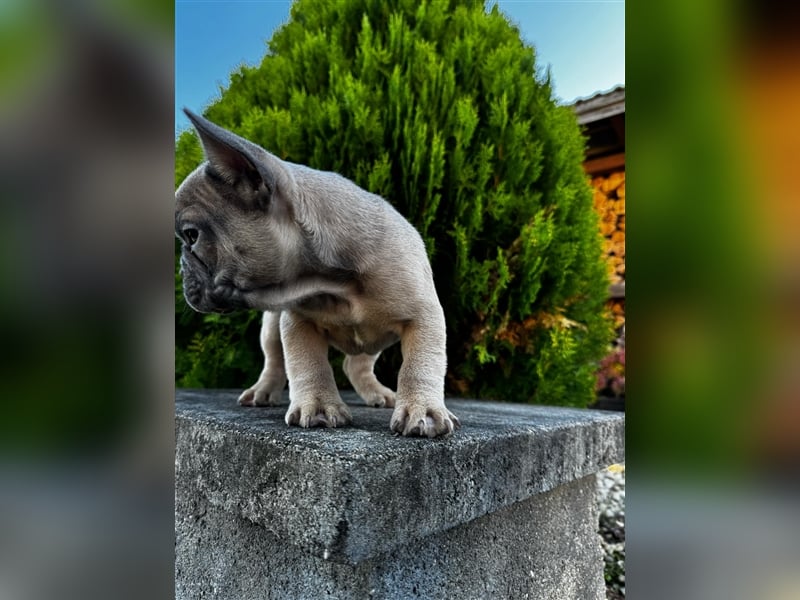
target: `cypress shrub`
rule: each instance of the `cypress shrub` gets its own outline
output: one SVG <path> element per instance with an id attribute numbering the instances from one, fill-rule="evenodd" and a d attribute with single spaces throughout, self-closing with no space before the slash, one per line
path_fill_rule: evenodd
<path id="1" fill-rule="evenodd" d="M 608 285 L 590 187 L 581 167 L 585 143 L 571 109 L 555 103 L 549 73 L 536 68 L 535 49 L 523 43 L 519 32 L 495 6 L 487 11 L 482 1 L 297 0 L 287 23 L 274 33 L 260 66 L 238 68 L 218 101 L 204 111 L 209 119 L 259 144 L 283 159 L 340 173 L 387 199 L 416 226 L 426 243 L 448 327 L 448 393 L 535 403 L 584 406 L 593 399 L 594 372 L 611 339 L 610 321 L 603 308 Z M 259 314 L 196 315 L 177 297 L 177 383 L 189 386 L 238 387 L 250 385 L 260 373 Z M 176 185 L 199 163 L 203 156 L 193 132 L 183 132 L 176 144 Z M 398 347 L 386 351 L 377 366 L 378 376 L 390 386 L 394 383 L 400 359 Z"/>

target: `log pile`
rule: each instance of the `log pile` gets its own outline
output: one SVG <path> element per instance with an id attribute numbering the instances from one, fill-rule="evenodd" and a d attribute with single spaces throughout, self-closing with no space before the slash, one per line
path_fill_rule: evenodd
<path id="1" fill-rule="evenodd" d="M 624 284 L 625 280 L 625 171 L 621 170 L 608 175 L 595 177 L 591 180 L 591 184 L 594 189 L 594 206 L 599 215 L 601 233 L 604 239 L 603 243 L 608 267 L 611 284 Z M 620 299 L 612 299 L 609 303 L 609 307 L 614 316 L 616 328 L 621 327 L 624 323 L 624 298 Z"/>

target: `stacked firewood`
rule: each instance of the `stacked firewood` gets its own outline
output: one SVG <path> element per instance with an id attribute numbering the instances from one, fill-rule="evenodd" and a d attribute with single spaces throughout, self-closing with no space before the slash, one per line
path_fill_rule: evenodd
<path id="1" fill-rule="evenodd" d="M 603 243 L 612 287 L 619 287 L 625 283 L 625 171 L 621 170 L 608 175 L 595 177 L 591 180 L 591 184 L 594 189 L 594 206 L 599 215 L 601 233 L 604 239 Z M 619 329 L 624 323 L 624 297 L 610 300 L 609 305 L 615 319 L 615 324 Z"/>
<path id="2" fill-rule="evenodd" d="M 604 239 L 604 248 L 608 263 L 612 284 L 625 282 L 625 171 L 618 171 L 606 177 L 594 177 L 591 183 L 594 190 L 594 205 L 600 217 L 600 229 Z"/>

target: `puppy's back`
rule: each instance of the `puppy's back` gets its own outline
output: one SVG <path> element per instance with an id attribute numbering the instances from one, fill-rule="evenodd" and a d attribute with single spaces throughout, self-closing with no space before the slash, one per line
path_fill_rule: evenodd
<path id="1" fill-rule="evenodd" d="M 305 226 L 312 230 L 312 235 L 319 238 L 319 250 L 324 253 L 332 252 L 364 268 L 370 268 L 376 260 L 393 262 L 399 257 L 405 256 L 414 262 L 422 260 L 427 264 L 427 256 L 422 238 L 414 227 L 389 203 L 381 197 L 363 189 L 350 180 L 334 172 L 321 171 L 302 165 L 286 163 L 292 170 L 299 194 L 297 219 Z"/>

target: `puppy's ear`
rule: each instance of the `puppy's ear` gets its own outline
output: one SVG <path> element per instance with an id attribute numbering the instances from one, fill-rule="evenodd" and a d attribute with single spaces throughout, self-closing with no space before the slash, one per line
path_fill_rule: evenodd
<path id="1" fill-rule="evenodd" d="M 184 111 L 197 131 L 207 159 L 215 173 L 234 187 L 245 186 L 246 190 L 254 194 L 252 198 L 260 203 L 268 201 L 275 189 L 275 180 L 274 165 L 265 165 L 263 159 L 257 155 L 258 147 L 241 137 L 184 108 Z"/>

